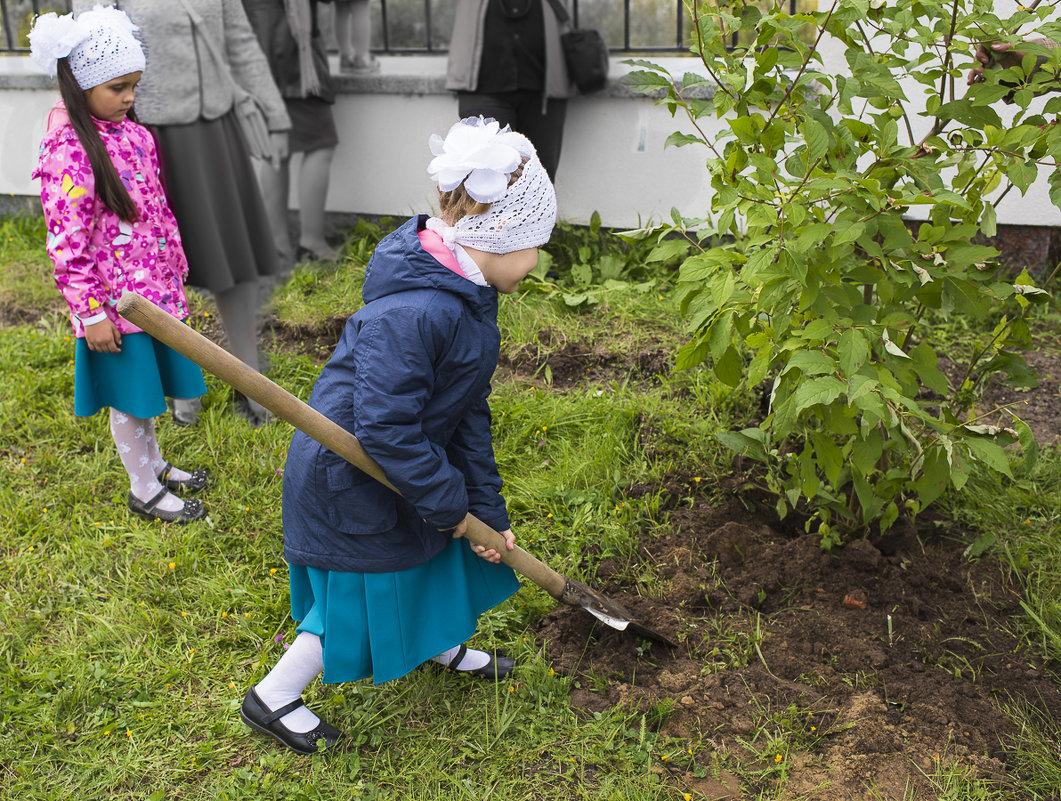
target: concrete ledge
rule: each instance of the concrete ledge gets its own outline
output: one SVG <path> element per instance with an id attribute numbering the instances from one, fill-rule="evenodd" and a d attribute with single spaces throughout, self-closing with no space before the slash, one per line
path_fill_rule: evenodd
<path id="1" fill-rule="evenodd" d="M 339 73 L 337 56 L 331 56 L 331 67 L 333 79 L 340 94 L 372 94 L 414 96 L 439 95 L 449 94 L 445 87 L 446 55 L 391 56 L 380 56 L 381 72 L 367 76 L 356 76 Z M 0 59 L 0 90 L 54 90 L 55 80 L 45 74 L 25 55 L 2 55 Z M 589 97 L 596 98 L 625 98 L 644 97 L 643 93 L 635 92 L 623 82 L 623 77 L 632 70 L 642 68 L 630 66 L 622 62 L 633 56 L 622 55 L 611 58 L 608 87 Z M 690 69 L 695 72 L 700 62 L 692 57 L 667 56 L 662 58 L 647 58 L 679 75 Z M 698 94 L 710 94 L 710 90 L 700 87 Z"/>

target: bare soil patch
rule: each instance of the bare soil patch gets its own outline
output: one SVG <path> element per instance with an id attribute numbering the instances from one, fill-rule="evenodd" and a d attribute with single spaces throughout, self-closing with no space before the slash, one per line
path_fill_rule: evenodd
<path id="1" fill-rule="evenodd" d="M 1008 769 L 1005 745 L 1014 728 L 999 707 L 1016 699 L 1040 708 L 1050 720 L 1061 720 L 1061 693 L 1054 669 L 1031 662 L 1012 632 L 1014 617 L 1021 614 L 1017 590 L 995 561 L 976 563 L 963 558 L 964 542 L 951 536 L 908 533 L 907 542 L 855 540 L 834 555 L 823 554 L 815 538 L 749 519 L 748 511 L 737 505 L 673 510 L 669 534 L 642 542 L 643 560 L 658 567 L 663 583 L 661 598 L 640 598 L 625 581 L 606 581 L 601 589 L 628 607 L 638 619 L 682 643 L 671 650 L 607 628 L 583 611 L 564 606 L 542 619 L 537 628 L 558 670 L 579 679 L 571 704 L 589 714 L 616 704 L 634 705 L 657 721 L 662 734 L 704 738 L 742 760 L 752 755 L 741 743 L 757 740 L 759 749 L 774 731 L 798 747 L 784 758 L 796 763 L 784 787 L 785 797 L 816 799 L 863 799 L 871 787 L 887 798 L 904 798 L 904 786 L 918 790 L 918 797 L 933 797 L 921 771 L 932 774 L 935 759 L 958 760 L 974 767 L 979 775 L 1005 778 Z M 743 665 L 721 666 L 735 651 Z"/>

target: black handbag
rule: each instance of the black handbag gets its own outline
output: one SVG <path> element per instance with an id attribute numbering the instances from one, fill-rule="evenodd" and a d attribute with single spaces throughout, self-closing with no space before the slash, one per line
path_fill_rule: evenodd
<path id="1" fill-rule="evenodd" d="M 561 35 L 561 43 L 569 76 L 583 95 L 602 90 L 606 86 L 609 67 L 609 51 L 606 43 L 600 33 L 593 29 L 575 29 Z M 570 16 L 559 0 L 548 0 L 560 24 L 569 21 Z"/>

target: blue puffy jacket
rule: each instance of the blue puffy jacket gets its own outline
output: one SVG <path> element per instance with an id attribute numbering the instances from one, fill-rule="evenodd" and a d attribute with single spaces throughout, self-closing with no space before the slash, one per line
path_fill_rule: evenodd
<path id="1" fill-rule="evenodd" d="M 427 561 L 443 550 L 450 536 L 439 531 L 457 525 L 469 511 L 497 530 L 510 528 L 493 453 L 487 397 L 499 353 L 496 289 L 478 286 L 447 269 L 422 249 L 417 235 L 427 217 L 413 218 L 378 244 L 367 268 L 363 292 L 365 306 L 349 319 L 341 339 L 315 385 L 309 404 L 355 436 L 402 494 L 402 498 L 301 432 L 296 432 L 289 450 L 282 487 L 285 558 L 291 563 L 339 571 L 386 572 L 405 569 Z"/>

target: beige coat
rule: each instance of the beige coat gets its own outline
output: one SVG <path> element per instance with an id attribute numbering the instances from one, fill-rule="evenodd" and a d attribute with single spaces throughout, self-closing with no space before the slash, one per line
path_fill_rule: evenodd
<path id="1" fill-rule="evenodd" d="M 485 17 L 490 0 L 457 0 L 455 11 L 453 31 L 450 44 L 446 88 L 455 91 L 475 91 L 478 83 L 478 74 L 482 58 Z M 570 21 L 561 26 L 548 0 L 542 0 L 545 30 L 546 53 L 545 98 L 568 98 L 577 92 L 569 79 L 560 41 L 560 35 L 570 28 Z M 568 0 L 562 0 L 565 7 L 569 9 Z"/>
<path id="2" fill-rule="evenodd" d="M 147 61 L 143 77 L 137 91 L 135 107 L 140 121 L 150 125 L 176 125 L 219 118 L 232 108 L 233 96 L 231 84 L 202 39 L 203 31 L 193 30 L 192 22 L 180 0 L 117 0 L 114 4 L 126 12 L 140 30 L 137 35 L 143 43 Z M 288 130 L 291 124 L 282 99 L 271 75 L 270 69 L 246 16 L 240 0 L 185 0 L 201 17 L 205 29 L 215 35 L 215 47 L 225 58 L 236 83 L 255 98 L 265 114 L 270 130 Z M 74 12 L 89 10 L 102 0 L 73 0 Z"/>

